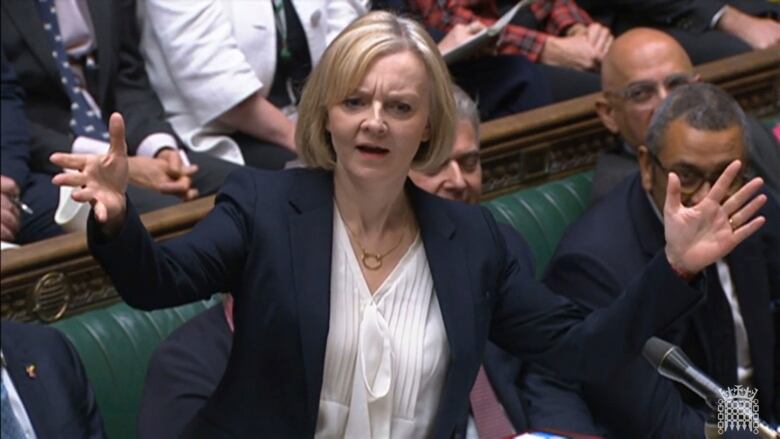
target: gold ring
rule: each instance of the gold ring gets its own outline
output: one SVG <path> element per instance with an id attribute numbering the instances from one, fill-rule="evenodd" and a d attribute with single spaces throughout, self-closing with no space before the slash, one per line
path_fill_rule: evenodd
<path id="1" fill-rule="evenodd" d="M 733 219 L 731 216 L 728 220 L 729 223 L 732 229 L 732 231 L 736 229 L 736 227 L 733 221 Z"/>

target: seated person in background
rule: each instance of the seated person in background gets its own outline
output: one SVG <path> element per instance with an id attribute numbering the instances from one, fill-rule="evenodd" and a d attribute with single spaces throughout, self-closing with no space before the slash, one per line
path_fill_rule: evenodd
<path id="1" fill-rule="evenodd" d="M 496 54 L 490 49 L 486 49 L 469 58 L 449 63 L 448 68 L 455 83 L 460 87 L 473 99 L 479 103 L 478 107 L 480 120 L 486 121 L 544 106 L 554 102 L 550 83 L 536 64 L 524 57 L 513 55 Z M 425 29 L 437 43 L 440 52 L 444 53 L 486 27 L 480 22 L 475 20 L 468 24 L 456 24 L 446 34 L 438 29 L 429 26 Z M 412 2 L 407 0 L 374 0 L 372 4 L 373 9 L 389 10 L 406 15 L 415 15 L 416 11 Z"/>
<path id="2" fill-rule="evenodd" d="M 698 81 L 690 61 L 682 47 L 672 38 L 660 31 L 646 28 L 637 28 L 623 34 L 615 40 L 602 66 L 602 94 L 596 102 L 596 110 L 603 124 L 612 132 L 620 135 L 621 141 L 617 148 L 600 156 L 596 165 L 590 203 L 594 204 L 622 180 L 637 171 L 636 148 L 643 144 L 651 118 L 655 110 L 666 96 L 676 87 Z M 768 187 L 776 191 L 780 190 L 780 147 L 767 128 L 754 118 L 748 116 L 748 126 L 751 142 L 751 164 L 764 179 Z"/>
<path id="3" fill-rule="evenodd" d="M 598 20 L 606 24 L 617 36 L 634 27 L 645 26 L 656 27 L 673 36 L 685 49 L 695 65 L 719 59 L 755 49 L 762 49 L 780 43 L 780 5 L 773 5 L 763 0 L 578 0 L 579 5 Z"/>
<path id="4" fill-rule="evenodd" d="M 58 235 L 64 231 L 54 223 L 54 213 L 57 206 L 59 191 L 51 182 L 51 177 L 45 174 L 31 173 L 28 164 L 30 158 L 29 147 L 29 137 L 23 103 L 23 92 L 2 50 L 0 52 L 2 103 L 0 131 L 0 211 L 0 241 L 22 244 Z M 22 208 L 22 203 L 27 207 Z"/>
<path id="5" fill-rule="evenodd" d="M 26 324 L 3 320 L 1 324 L 2 386 L 2 439 L 69 438 L 105 438 L 103 422 L 88 380 L 78 355 L 70 343 L 59 331 L 43 325 Z"/>
<path id="6" fill-rule="evenodd" d="M 171 128 L 164 120 L 162 107 L 148 83 L 141 57 L 137 50 L 137 31 L 134 20 L 133 1 L 111 0 L 89 3 L 85 0 L 4 1 L 0 7 L 2 43 L 5 54 L 25 92 L 25 103 L 30 135 L 31 171 L 53 174 L 58 171 L 48 160 L 53 152 L 70 152 L 82 154 L 101 154 L 108 150 L 107 116 L 114 111 L 121 111 L 127 118 L 128 145 L 133 156 L 130 160 L 130 195 L 144 212 L 217 191 L 226 176 L 235 166 L 199 153 L 184 154 L 177 146 L 178 142 Z"/>
<path id="7" fill-rule="evenodd" d="M 294 131 L 298 103 L 303 83 L 327 46 L 344 27 L 367 10 L 366 0 L 268 0 L 245 2 L 229 0 L 180 1 L 158 0 L 138 0 L 138 13 L 141 30 L 141 49 L 152 85 L 159 95 L 170 123 L 189 148 L 236 163 L 269 169 L 280 169 L 295 156 Z"/>
<path id="8" fill-rule="evenodd" d="M 597 91 L 599 87 L 598 68 L 612 41 L 610 30 L 595 21 L 572 0 L 540 0 L 519 11 L 512 22 L 499 37 L 494 50 L 495 54 L 523 57 L 535 63 L 552 87 L 552 99 L 557 102 Z M 438 42 L 441 50 L 445 51 L 467 39 L 487 26 L 492 25 L 499 16 L 515 4 L 515 0 L 474 0 L 470 1 L 454 0 L 441 1 L 433 0 L 393 0 L 389 3 L 405 2 L 420 18 Z"/>
<path id="9" fill-rule="evenodd" d="M 139 416 L 139 437 L 177 437 L 183 430 L 185 425 L 205 403 L 217 385 L 225 369 L 232 341 L 232 296 L 225 295 L 222 306 L 216 306 L 195 317 L 171 334 L 155 351 L 150 360 Z M 509 435 L 527 430 L 528 426 L 515 382 L 520 372 L 520 361 L 491 343 L 487 344 L 483 368 L 471 394 L 472 410 L 468 422 L 460 426 L 469 438 L 484 438 Z M 418 187 L 445 198 L 477 204 L 481 193 L 481 169 L 479 151 L 479 122 L 476 105 L 463 91 L 455 87 L 454 94 L 457 117 L 456 134 L 451 157 L 439 171 L 427 174 L 412 170 L 409 176 Z M 533 257 L 523 238 L 508 225 L 500 225 L 508 244 L 516 254 L 525 271 L 533 275 Z M 500 419 L 496 431 L 483 420 L 496 412 Z M 583 414 L 576 414 L 584 418 L 577 427 L 590 421 Z"/>
<path id="10" fill-rule="evenodd" d="M 746 161 L 750 152 L 745 115 L 733 99 L 717 87 L 706 84 L 692 84 L 675 89 L 659 107 L 652 119 L 645 145 L 638 147 L 639 173 L 622 182 L 599 203 L 573 224 L 559 244 L 543 280 L 550 288 L 590 310 L 599 310 L 614 302 L 666 240 L 662 225 L 663 209 L 669 172 L 679 175 L 683 202 L 687 205 L 699 202 L 726 166 L 734 160 Z M 757 389 L 760 416 L 771 424 L 780 421 L 780 376 L 778 328 L 780 292 L 780 208 L 774 198 L 760 195 L 768 199 L 761 211 L 767 221 L 763 229 L 736 247 L 724 258 L 706 268 L 708 289 L 706 299 L 687 317 L 658 335 L 680 346 L 700 369 L 723 387 L 741 385 Z M 633 438 L 702 437 L 705 419 L 709 410 L 698 396 L 658 374 L 644 358 L 637 358 L 602 385 L 584 384 L 581 393 L 596 422 L 608 429 L 608 437 Z M 549 420 L 583 406 L 572 392 L 572 402 L 529 411 L 530 424 L 550 426 Z M 739 227 L 745 219 L 736 213 L 727 220 L 734 227 Z M 548 378 L 548 385 L 555 386 L 555 379 Z"/>

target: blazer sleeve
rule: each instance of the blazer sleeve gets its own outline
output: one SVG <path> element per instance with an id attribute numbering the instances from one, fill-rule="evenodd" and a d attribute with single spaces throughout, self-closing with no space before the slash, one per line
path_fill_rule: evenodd
<path id="1" fill-rule="evenodd" d="M 122 113 L 125 118 L 128 145 L 131 154 L 135 154 L 138 147 L 149 135 L 160 133 L 170 134 L 176 140 L 175 133 L 172 128 L 166 121 L 164 111 L 158 97 L 150 85 L 146 72 L 144 61 L 139 51 L 139 35 L 136 19 L 128 19 L 135 17 L 135 0 L 122 0 L 119 22 L 123 24 L 120 36 L 120 46 L 118 58 L 118 70 L 114 90 L 116 102 L 116 109 Z M 174 144 L 169 146 L 174 147 L 179 146 Z"/>
<path id="2" fill-rule="evenodd" d="M 108 240 L 102 235 L 92 213 L 88 221 L 87 237 L 90 251 L 111 278 L 118 292 L 130 306 L 147 310 L 176 306 L 210 297 L 215 292 L 234 291 L 246 261 L 247 243 L 251 242 L 251 222 L 254 217 L 255 195 L 258 191 L 251 170 L 240 169 L 229 176 L 216 199 L 215 206 L 209 214 L 188 233 L 160 244 L 156 243 L 141 223 L 140 218 L 129 200 L 124 225 L 118 236 Z"/>
<path id="3" fill-rule="evenodd" d="M 27 121 L 24 112 L 23 99 L 24 93 L 3 51 L 0 51 L 0 59 L 2 71 L 1 86 L 2 108 L 0 112 L 2 119 L 0 139 L 1 155 L 0 165 L 2 169 L 2 174 L 14 180 L 20 188 L 23 188 L 29 174 L 29 164 L 30 157 L 29 146 L 29 135 L 27 129 Z"/>
<path id="4" fill-rule="evenodd" d="M 193 2 L 161 0 L 146 0 L 144 5 L 146 25 L 151 27 L 155 39 L 167 63 L 167 70 L 178 92 L 188 104 L 197 122 L 202 125 L 209 123 L 260 89 L 263 85 L 248 62 L 233 34 L 232 26 L 220 0 L 205 0 Z"/>
<path id="5" fill-rule="evenodd" d="M 704 297 L 701 277 L 693 287 L 675 274 L 662 252 L 655 256 L 643 271 L 626 289 L 626 293 L 608 308 L 594 312 L 583 319 L 583 310 L 564 298 L 553 293 L 522 270 L 517 261 L 507 249 L 489 212 L 486 208 L 483 213 L 497 245 L 500 271 L 489 330 L 491 340 L 506 350 L 526 359 L 535 360 L 566 379 L 599 382 L 607 381 L 615 369 L 639 354 L 645 340 L 669 327 L 689 312 Z M 613 337 L 625 328 L 632 329 L 620 337 Z"/>
<path id="6" fill-rule="evenodd" d="M 662 377 L 640 355 L 628 361 L 610 377 L 609 383 L 583 382 L 579 395 L 596 414 L 598 421 L 619 437 L 645 436 L 650 437 L 695 437 L 700 435 L 704 427 L 704 417 L 700 412 L 686 404 L 672 382 Z M 593 256 L 580 252 L 562 252 L 554 257 L 544 280 L 545 284 L 554 291 L 567 297 L 590 313 L 598 310 L 602 313 L 619 303 L 628 292 L 621 289 L 621 282 L 612 270 Z M 578 410 L 575 395 L 569 395 L 568 401 L 556 409 L 538 404 L 535 414 L 539 420 L 551 420 L 557 409 L 567 414 Z M 557 392 L 570 388 L 570 384 L 556 377 L 532 376 L 530 382 Z M 622 334 L 630 333 L 636 326 L 629 320 L 614 332 Z M 650 294 L 655 295 L 665 291 L 663 287 L 649 283 Z M 615 340 L 614 336 L 606 340 Z"/>

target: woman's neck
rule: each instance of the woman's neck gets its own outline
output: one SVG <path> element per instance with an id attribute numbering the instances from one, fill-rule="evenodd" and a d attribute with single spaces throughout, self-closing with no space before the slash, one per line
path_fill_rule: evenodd
<path id="1" fill-rule="evenodd" d="M 334 172 L 334 194 L 337 206 L 343 219 L 357 235 L 369 240 L 374 240 L 386 232 L 401 227 L 405 227 L 409 224 L 410 208 L 404 189 L 405 178 L 397 182 L 366 184 L 361 181 L 356 181 L 348 176 L 345 172 Z"/>

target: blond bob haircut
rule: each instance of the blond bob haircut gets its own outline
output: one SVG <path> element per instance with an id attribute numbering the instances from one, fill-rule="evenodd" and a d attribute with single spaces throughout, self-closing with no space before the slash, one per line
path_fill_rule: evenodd
<path id="1" fill-rule="evenodd" d="M 341 102 L 357 89 L 371 65 L 380 58 L 403 51 L 409 51 L 417 55 L 426 67 L 431 82 L 429 124 L 430 130 L 429 140 L 421 143 L 412 163 L 412 169 L 428 172 L 438 169 L 449 157 L 454 139 L 456 115 L 449 72 L 436 46 L 423 27 L 413 20 L 399 17 L 389 12 L 377 11 L 367 14 L 351 23 L 328 47 L 319 63 L 314 69 L 303 91 L 296 126 L 296 142 L 303 160 L 307 166 L 331 170 L 335 168 L 336 158 L 330 135 L 326 129 L 328 108 Z"/>

